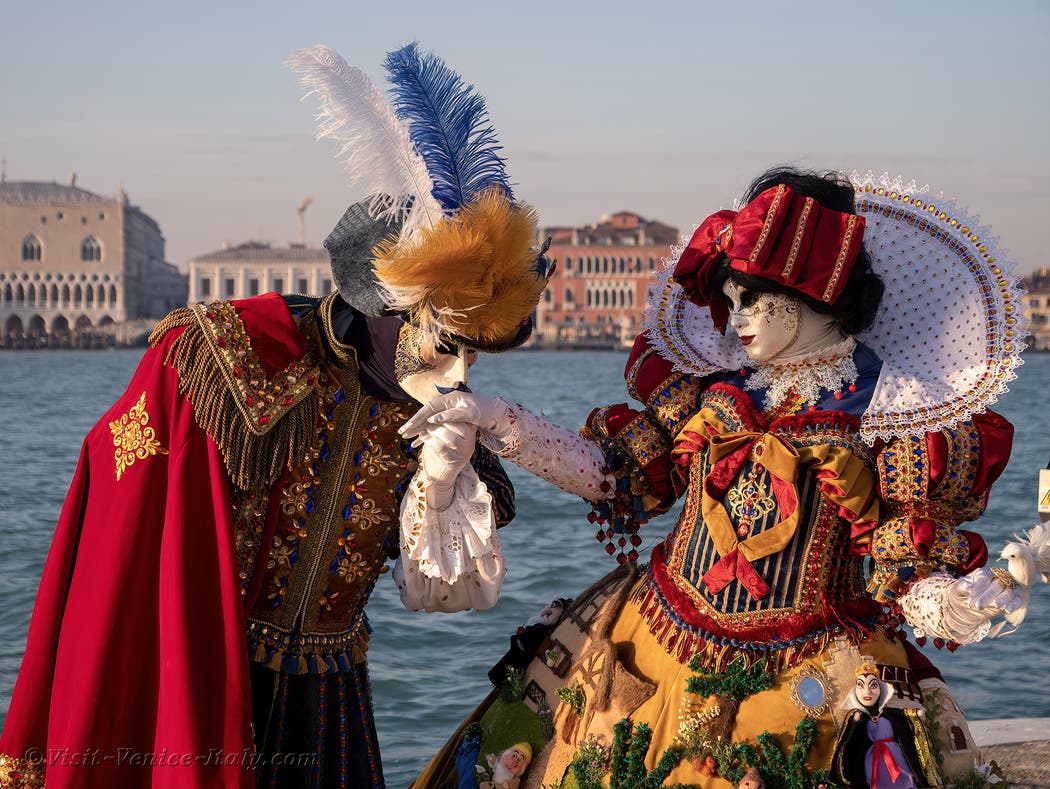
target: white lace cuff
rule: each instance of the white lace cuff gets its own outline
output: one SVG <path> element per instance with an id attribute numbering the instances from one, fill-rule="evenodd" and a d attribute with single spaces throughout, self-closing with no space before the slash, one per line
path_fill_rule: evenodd
<path id="1" fill-rule="evenodd" d="M 519 405 L 511 403 L 508 407 L 509 429 L 501 439 L 484 430 L 479 432 L 479 439 L 490 450 L 561 489 L 590 501 L 609 499 L 614 495 L 616 482 L 613 474 L 604 472 L 605 456 L 598 444 L 555 424 Z"/>
<path id="2" fill-rule="evenodd" d="M 929 636 L 963 644 L 975 643 L 985 638 L 991 629 L 988 615 L 968 605 L 969 589 L 962 579 L 958 579 L 945 572 L 935 572 L 928 577 L 913 583 L 907 593 L 898 598 L 898 603 L 908 623 L 913 629 L 917 637 Z"/>

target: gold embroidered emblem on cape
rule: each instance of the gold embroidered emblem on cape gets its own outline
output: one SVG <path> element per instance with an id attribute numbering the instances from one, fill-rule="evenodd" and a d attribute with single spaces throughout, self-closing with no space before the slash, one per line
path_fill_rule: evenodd
<path id="1" fill-rule="evenodd" d="M 149 425 L 149 415 L 146 409 L 146 393 L 144 390 L 135 405 L 118 419 L 108 424 L 113 437 L 116 478 L 118 482 L 124 473 L 138 460 L 142 460 L 157 454 L 168 455 L 168 450 L 163 447 L 157 439 L 155 429 Z"/>

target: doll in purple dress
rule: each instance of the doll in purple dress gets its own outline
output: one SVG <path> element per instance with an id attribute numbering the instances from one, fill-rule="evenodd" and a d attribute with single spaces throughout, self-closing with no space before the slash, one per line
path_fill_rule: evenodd
<path id="1" fill-rule="evenodd" d="M 832 778 L 853 789 L 914 789 L 938 785 L 928 758 L 922 759 L 916 746 L 915 727 L 922 725 L 918 715 L 906 714 L 904 710 L 886 706 L 893 693 L 893 687 L 880 679 L 878 668 L 872 663 L 866 662 L 857 667 L 855 683 L 847 697 L 845 706 L 850 709 L 837 742 L 832 762 Z"/>

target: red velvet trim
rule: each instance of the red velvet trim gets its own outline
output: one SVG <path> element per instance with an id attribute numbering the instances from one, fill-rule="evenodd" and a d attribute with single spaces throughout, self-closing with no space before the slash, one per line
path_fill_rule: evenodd
<path id="1" fill-rule="evenodd" d="M 934 521 L 924 518 L 909 518 L 909 525 L 912 542 L 919 557 L 924 558 L 928 556 L 936 540 L 937 526 Z"/>
<path id="2" fill-rule="evenodd" d="M 968 555 L 963 565 L 959 568 L 961 573 L 965 574 L 981 567 L 985 566 L 988 558 L 988 551 L 986 543 L 978 533 L 966 530 L 957 530 L 957 534 L 962 535 L 967 540 L 968 548 Z"/>
<path id="3" fill-rule="evenodd" d="M 982 492 L 987 491 L 1004 470 L 1010 457 L 1014 430 L 1013 425 L 998 413 L 988 410 L 971 418 L 980 435 L 981 445 L 980 460 L 972 486 L 972 490 Z"/>
<path id="4" fill-rule="evenodd" d="M 639 399 L 643 402 L 648 402 L 653 392 L 667 382 L 669 378 L 675 376 L 675 371 L 672 364 L 657 353 L 651 353 L 633 373 L 633 379 L 627 380 L 628 386 L 633 388 Z M 638 358 L 651 349 L 647 335 L 643 334 L 636 339 L 625 369 L 625 378 L 632 374 L 633 367 Z M 679 378 L 686 374 L 678 373 Z"/>
<path id="5" fill-rule="evenodd" d="M 290 313 L 286 301 L 277 293 L 268 293 L 260 296 L 231 302 L 247 331 L 251 345 L 266 373 L 269 378 L 302 358 L 306 351 L 305 341 Z"/>

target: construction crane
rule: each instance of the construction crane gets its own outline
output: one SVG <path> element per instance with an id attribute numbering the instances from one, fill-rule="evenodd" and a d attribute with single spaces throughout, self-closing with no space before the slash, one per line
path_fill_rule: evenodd
<path id="1" fill-rule="evenodd" d="M 297 208 L 297 220 L 298 242 L 299 245 L 305 245 L 305 241 L 304 214 L 307 208 L 312 202 L 312 197 L 306 197 Z"/>

